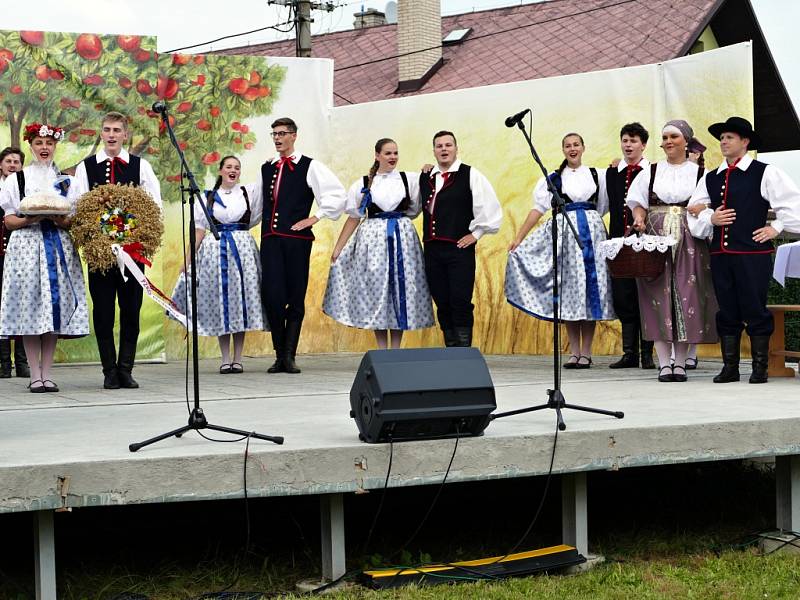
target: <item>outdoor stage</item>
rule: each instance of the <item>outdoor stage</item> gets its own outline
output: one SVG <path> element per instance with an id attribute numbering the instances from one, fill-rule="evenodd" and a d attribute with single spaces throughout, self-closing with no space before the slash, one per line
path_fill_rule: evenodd
<path id="1" fill-rule="evenodd" d="M 54 369 L 60 393 L 29 394 L 22 379 L 0 380 L 0 513 L 32 511 L 37 525 L 37 597 L 55 598 L 54 508 L 241 498 L 244 443 L 220 444 L 204 440 L 192 432 L 130 453 L 127 446 L 186 423 L 184 363 L 138 365 L 135 374 L 142 389 L 102 391 L 99 366 L 65 366 Z M 590 371 L 563 371 L 563 390 L 568 402 L 625 412 L 624 420 L 568 410 L 563 413 L 568 429 L 559 434 L 553 472 L 563 474 L 562 495 L 564 542 L 588 553 L 586 471 L 756 457 L 780 457 L 777 462 L 778 528 L 800 531 L 800 381 L 796 378 L 773 378 L 766 386 L 746 383 L 749 368 L 743 360 L 743 382 L 715 386 L 711 380 L 721 367 L 718 361 L 702 360 L 688 383 L 657 383 L 655 371 L 607 369 L 610 358 L 599 357 Z M 267 359 L 245 359 L 245 374 L 219 376 L 217 361 L 201 361 L 201 402 L 210 423 L 286 437 L 283 446 L 257 440 L 250 441 L 247 479 L 249 496 L 320 495 L 323 536 L 323 574 L 334 578 L 345 571 L 343 494 L 383 487 L 389 456 L 388 444 L 361 444 L 354 421 L 349 418 L 349 391 L 362 354 L 299 356 L 302 375 L 266 375 Z M 491 422 L 483 437 L 461 439 L 448 479 L 452 483 L 547 474 L 556 420 L 553 411 L 546 410 Z M 553 378 L 550 357 L 487 356 L 497 395 L 498 412 L 544 403 Z M 453 449 L 453 440 L 395 443 L 390 487 L 440 483 Z"/>

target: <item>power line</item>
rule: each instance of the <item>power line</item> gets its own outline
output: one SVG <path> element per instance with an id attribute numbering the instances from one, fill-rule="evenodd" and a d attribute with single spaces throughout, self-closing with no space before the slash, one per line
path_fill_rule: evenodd
<path id="1" fill-rule="evenodd" d="M 172 53 L 201 46 L 204 46 L 224 40 L 269 30 L 274 30 L 283 33 L 289 33 L 294 27 L 294 19 L 291 19 L 284 22 L 273 25 L 239 33 L 228 35 L 204 42 L 165 51 L 165 53 Z M 284 30 L 279 28 L 285 25 L 293 25 L 288 29 Z"/>
<path id="2" fill-rule="evenodd" d="M 475 36 L 471 36 L 464 39 L 461 44 L 472 42 L 494 36 L 516 31 L 530 27 L 554 22 L 591 13 L 636 2 L 639 0 L 622 0 L 622 1 L 564 15 L 513 27 L 506 29 Z M 440 44 L 422 49 L 397 54 L 361 63 L 335 68 L 333 72 L 337 72 L 370 65 L 402 57 L 444 48 L 444 44 Z"/>

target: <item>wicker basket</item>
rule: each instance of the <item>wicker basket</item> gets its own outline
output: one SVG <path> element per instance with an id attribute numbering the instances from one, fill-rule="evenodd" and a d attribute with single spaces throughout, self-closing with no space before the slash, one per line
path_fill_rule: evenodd
<path id="1" fill-rule="evenodd" d="M 656 278 L 664 271 L 668 253 L 657 251 L 635 250 L 630 246 L 624 244 L 614 259 L 607 259 L 610 274 L 614 278 Z"/>

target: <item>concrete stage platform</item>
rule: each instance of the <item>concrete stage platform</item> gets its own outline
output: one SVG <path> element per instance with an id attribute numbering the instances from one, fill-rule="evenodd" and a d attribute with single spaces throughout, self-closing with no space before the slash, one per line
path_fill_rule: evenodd
<path id="1" fill-rule="evenodd" d="M 242 497 L 242 465 L 244 444 L 214 444 L 192 433 L 130 453 L 127 445 L 184 425 L 187 420 L 185 363 L 139 365 L 134 373 L 142 389 L 102 391 L 99 366 L 57 366 L 54 374 L 60 393 L 30 394 L 21 379 L 0 380 L 0 513 L 31 511 L 37 522 L 37 589 L 41 598 L 55 597 L 53 509 L 217 499 Z M 742 382 L 716 386 L 711 380 L 721 366 L 718 361 L 703 360 L 686 383 L 658 383 L 655 371 L 607 369 L 612 358 L 597 357 L 593 369 L 563 372 L 563 390 L 568 402 L 625 412 L 624 420 L 568 410 L 564 414 L 568 430 L 559 434 L 554 471 L 565 476 L 562 495 L 564 541 L 587 554 L 586 471 L 756 457 L 777 457 L 778 528 L 800 531 L 800 381 L 796 378 L 775 378 L 765 385 L 749 385 L 744 363 Z M 355 423 L 349 417 L 349 392 L 361 354 L 300 356 L 301 375 L 266 375 L 267 359 L 246 359 L 244 375 L 218 375 L 218 361 L 201 361 L 201 399 L 209 423 L 286 437 L 282 446 L 251 439 L 248 469 L 249 496 L 320 495 L 323 536 L 323 572 L 329 579 L 345 572 L 342 494 L 383 487 L 389 455 L 389 446 L 359 443 Z M 449 478 L 452 483 L 547 474 L 555 426 L 555 412 L 548 410 L 493 421 L 482 437 L 461 439 Z M 490 356 L 486 358 L 495 384 L 499 412 L 546 402 L 546 390 L 553 385 L 550 357 Z M 453 439 L 395 444 L 390 487 L 440 483 L 453 448 Z"/>

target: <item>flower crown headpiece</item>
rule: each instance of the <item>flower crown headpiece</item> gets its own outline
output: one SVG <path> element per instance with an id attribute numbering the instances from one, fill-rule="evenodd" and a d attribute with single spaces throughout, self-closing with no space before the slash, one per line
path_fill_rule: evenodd
<path id="1" fill-rule="evenodd" d="M 57 141 L 64 139 L 64 132 L 62 128 L 53 126 L 48 124 L 43 124 L 35 122 L 26 126 L 23 136 L 24 141 L 31 143 L 35 137 L 52 137 Z"/>

